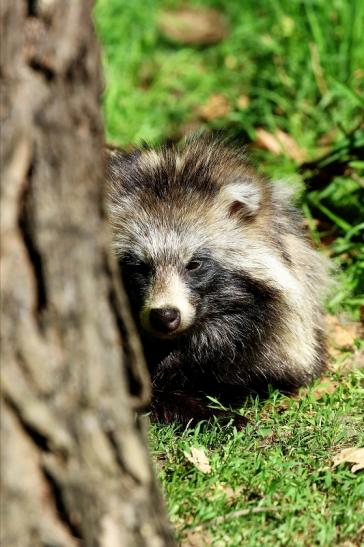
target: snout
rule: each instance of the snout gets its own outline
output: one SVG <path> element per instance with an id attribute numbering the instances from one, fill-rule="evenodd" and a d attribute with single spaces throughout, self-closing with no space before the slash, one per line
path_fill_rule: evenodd
<path id="1" fill-rule="evenodd" d="M 159 338 L 173 338 L 178 336 L 190 328 L 194 321 L 196 313 L 195 307 L 191 299 L 191 294 L 185 280 L 181 279 L 180 275 L 171 268 L 163 267 L 156 268 L 154 275 L 148 290 L 145 295 L 145 299 L 140 311 L 140 324 L 143 330 Z"/>
<path id="2" fill-rule="evenodd" d="M 158 332 L 162 334 L 170 334 L 177 330 L 180 325 L 181 321 L 181 314 L 179 308 L 154 308 L 150 310 L 149 319 L 150 324 L 153 329 Z"/>

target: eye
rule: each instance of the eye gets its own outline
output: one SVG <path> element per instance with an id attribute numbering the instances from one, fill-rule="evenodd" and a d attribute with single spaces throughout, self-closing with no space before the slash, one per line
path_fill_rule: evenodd
<path id="1" fill-rule="evenodd" d="M 151 267 L 150 265 L 141 261 L 140 261 L 133 264 L 132 267 L 133 270 L 141 275 L 147 276 L 150 273 Z"/>
<path id="2" fill-rule="evenodd" d="M 122 270 L 126 270 L 134 273 L 139 275 L 148 276 L 151 270 L 151 265 L 142 261 L 138 258 L 130 254 L 128 254 L 120 261 L 120 265 Z"/>
<path id="3" fill-rule="evenodd" d="M 186 270 L 189 271 L 195 271 L 197 270 L 202 266 L 202 262 L 198 260 L 191 260 L 186 266 Z"/>

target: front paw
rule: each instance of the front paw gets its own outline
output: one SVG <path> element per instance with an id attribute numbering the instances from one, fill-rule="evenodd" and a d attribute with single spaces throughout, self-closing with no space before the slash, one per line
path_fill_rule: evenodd
<path id="1" fill-rule="evenodd" d="M 155 392 L 153 398 L 150 415 L 151 421 L 166 424 L 176 423 L 185 426 L 189 425 L 193 426 L 202 421 L 208 421 L 216 418 L 223 423 L 231 422 L 239 431 L 245 428 L 248 420 L 244 417 L 228 409 L 212 409 L 208 400 L 193 394 L 188 394 L 180 392 L 167 393 L 163 392 Z"/>

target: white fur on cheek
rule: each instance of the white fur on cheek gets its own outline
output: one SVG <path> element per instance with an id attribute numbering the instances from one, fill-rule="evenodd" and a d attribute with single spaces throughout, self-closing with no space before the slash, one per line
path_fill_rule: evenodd
<path id="1" fill-rule="evenodd" d="M 151 309 L 168 308 L 176 308 L 180 311 L 181 317 L 181 323 L 177 330 L 172 333 L 176 334 L 183 331 L 193 324 L 195 316 L 195 309 L 190 301 L 188 289 L 186 285 L 177 273 L 171 271 L 169 272 L 163 272 L 158 275 L 154 284 L 150 289 L 149 293 L 146 298 L 142 309 L 140 315 L 142 325 L 146 330 L 150 330 L 149 316 Z"/>

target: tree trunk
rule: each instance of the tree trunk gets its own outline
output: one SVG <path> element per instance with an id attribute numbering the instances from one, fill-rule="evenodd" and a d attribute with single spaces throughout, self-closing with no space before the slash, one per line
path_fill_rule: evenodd
<path id="1" fill-rule="evenodd" d="M 83 0 L 1 0 L 2 56 L 1 60 L 2 192 L 1 212 L 2 350 L 2 512 L 1 543 L 4 547 L 75 546 L 128 547 L 174 545 L 149 461 L 143 424 L 133 411 L 149 402 L 149 388 L 144 361 L 113 260 L 108 253 L 109 239 L 103 208 L 103 135 L 99 104 L 101 85 L 99 53 L 91 20 L 91 2 Z"/>

